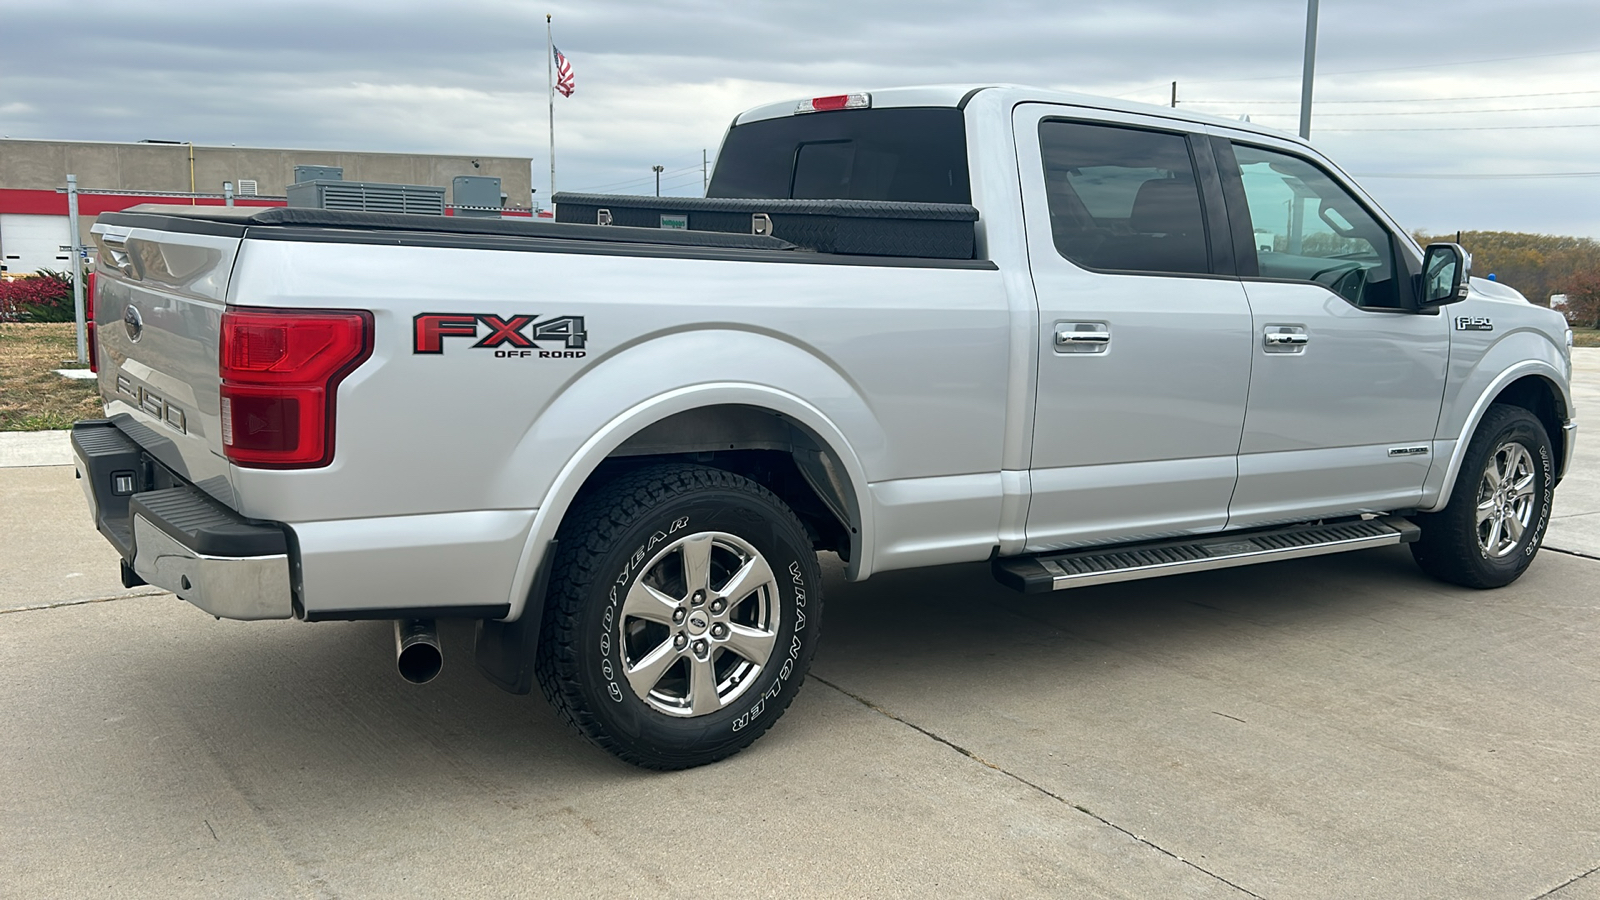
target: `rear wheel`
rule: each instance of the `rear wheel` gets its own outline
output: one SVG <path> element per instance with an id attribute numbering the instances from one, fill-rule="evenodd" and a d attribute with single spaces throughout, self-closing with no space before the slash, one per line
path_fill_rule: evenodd
<path id="1" fill-rule="evenodd" d="M 1474 588 L 1493 588 L 1508 584 L 1520 576 L 1538 552 L 1549 521 L 1553 491 L 1553 455 L 1548 435 L 1539 419 L 1521 407 L 1494 404 L 1485 415 L 1466 452 L 1450 502 L 1441 513 L 1417 517 L 1422 530 L 1421 539 L 1411 545 L 1414 558 L 1423 570 L 1442 580 Z"/>
<path id="2" fill-rule="evenodd" d="M 563 523 L 545 613 L 537 670 L 542 689 L 561 715 L 586 738 L 627 761 L 647 768 L 679 769 L 719 760 L 748 746 L 778 718 L 797 693 L 815 646 L 821 609 L 820 569 L 803 526 L 777 496 L 742 476 L 704 466 L 653 465 L 618 477 L 580 503 Z"/>

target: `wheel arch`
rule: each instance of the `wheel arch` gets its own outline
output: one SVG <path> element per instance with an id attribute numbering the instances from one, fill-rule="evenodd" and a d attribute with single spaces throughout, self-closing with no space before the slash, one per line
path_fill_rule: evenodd
<path id="1" fill-rule="evenodd" d="M 1480 391 L 1459 433 L 1454 439 L 1448 464 L 1445 468 L 1437 498 L 1423 507 L 1422 512 L 1438 512 L 1448 505 L 1459 476 L 1465 453 L 1479 425 L 1491 406 L 1498 403 L 1525 408 L 1537 417 L 1545 428 L 1555 454 L 1554 469 L 1558 478 L 1565 469 L 1568 451 L 1564 438 L 1564 425 L 1572 419 L 1572 405 L 1561 374 L 1544 360 L 1528 360 L 1505 369 Z"/>
<path id="2" fill-rule="evenodd" d="M 721 382 L 686 386 L 658 393 L 632 406 L 597 429 L 578 447 L 555 477 L 537 511 L 513 581 L 507 620 L 520 618 L 531 601 L 529 593 L 547 549 L 579 494 L 605 471 L 605 465 L 633 460 L 705 458 L 716 466 L 716 454 L 749 452 L 781 454 L 793 460 L 797 472 L 849 536 L 847 576 L 855 581 L 870 574 L 872 551 L 872 508 L 864 466 L 842 429 L 823 411 L 793 393 L 767 385 L 744 382 Z"/>

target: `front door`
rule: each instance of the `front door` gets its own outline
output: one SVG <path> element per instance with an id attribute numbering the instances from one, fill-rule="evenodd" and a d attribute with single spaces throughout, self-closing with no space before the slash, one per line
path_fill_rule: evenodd
<path id="1" fill-rule="evenodd" d="M 1038 369 L 1027 542 L 1030 552 L 1223 529 L 1236 477 L 1236 456 L 1243 426 L 1251 355 L 1249 306 L 1233 265 L 1219 181 L 1206 136 L 1177 121 L 1104 112 L 1089 120 L 1069 108 L 1025 104 L 1014 113 L 1031 270 L 1039 304 Z"/>
<path id="2" fill-rule="evenodd" d="M 1417 312 L 1411 276 L 1419 264 L 1411 247 L 1311 155 L 1255 137 L 1228 142 L 1218 137 L 1215 147 L 1238 237 L 1252 234 L 1250 246 L 1238 248 L 1244 286 L 1253 315 L 1249 400 L 1239 458 L 1239 481 L 1230 508 L 1230 528 L 1407 508 L 1419 502 L 1431 459 L 1449 352 L 1448 316 Z"/>

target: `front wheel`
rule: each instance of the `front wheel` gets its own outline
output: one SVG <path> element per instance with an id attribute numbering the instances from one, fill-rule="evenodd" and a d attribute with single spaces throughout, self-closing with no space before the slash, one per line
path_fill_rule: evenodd
<path id="1" fill-rule="evenodd" d="M 821 571 L 805 529 L 782 500 L 751 480 L 725 471 L 693 465 L 651 465 L 617 477 L 577 505 L 562 526 L 546 606 L 536 670 L 544 693 L 564 718 L 586 738 L 624 760 L 651 769 L 681 769 L 720 760 L 748 746 L 778 718 L 796 695 L 815 647 L 821 610 Z"/>
<path id="2" fill-rule="evenodd" d="M 1422 530 L 1421 539 L 1411 545 L 1414 558 L 1422 569 L 1440 580 L 1475 588 L 1495 588 L 1511 583 L 1523 573 L 1539 550 L 1549 521 L 1554 486 L 1552 445 L 1542 423 L 1524 408 L 1496 404 L 1485 415 L 1464 456 L 1450 502 L 1441 513 L 1417 517 Z"/>

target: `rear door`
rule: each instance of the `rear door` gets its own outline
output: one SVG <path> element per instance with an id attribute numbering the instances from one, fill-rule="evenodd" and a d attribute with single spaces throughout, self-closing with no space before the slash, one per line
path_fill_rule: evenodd
<path id="1" fill-rule="evenodd" d="M 1247 527 L 1312 518 L 1399 509 L 1418 504 L 1430 464 L 1449 351 L 1448 316 L 1417 312 L 1411 276 L 1421 263 L 1412 246 L 1375 209 L 1325 163 L 1295 145 L 1256 136 L 1234 135 L 1232 140 L 1217 139 L 1215 148 L 1228 199 L 1243 283 L 1253 314 L 1249 400 L 1239 458 L 1239 483 L 1230 507 L 1229 527 Z"/>
<path id="2" fill-rule="evenodd" d="M 1251 314 L 1235 272 L 1219 180 L 1206 135 L 1184 122 L 1031 103 L 1017 108 L 1014 118 L 1030 263 L 1039 305 L 1038 383 L 1027 532 L 1028 550 L 1037 551 L 1094 543 L 1221 530 L 1236 479 L 1236 457 L 1243 426 L 1251 356 Z"/>

